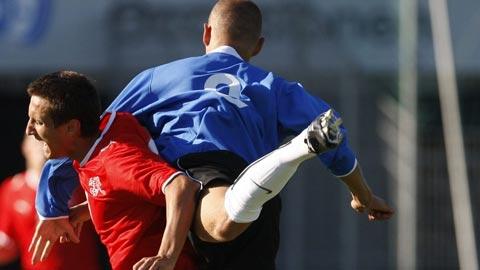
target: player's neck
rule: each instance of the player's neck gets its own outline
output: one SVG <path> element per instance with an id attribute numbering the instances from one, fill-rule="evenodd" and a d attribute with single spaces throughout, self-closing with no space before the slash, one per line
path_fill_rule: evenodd
<path id="1" fill-rule="evenodd" d="M 234 49 L 243 60 L 248 62 L 251 57 L 250 55 L 245 53 L 241 50 L 236 45 L 231 42 L 225 41 L 212 41 L 206 48 L 206 53 L 208 53 L 222 46 L 228 46 Z"/>
<path id="2" fill-rule="evenodd" d="M 94 136 L 92 136 L 84 138 L 80 138 L 76 141 L 76 145 L 74 146 L 75 150 L 71 155 L 70 158 L 79 162 L 82 162 L 85 157 L 90 150 L 94 145 L 95 141 L 96 141 L 100 134 L 99 133 Z"/>

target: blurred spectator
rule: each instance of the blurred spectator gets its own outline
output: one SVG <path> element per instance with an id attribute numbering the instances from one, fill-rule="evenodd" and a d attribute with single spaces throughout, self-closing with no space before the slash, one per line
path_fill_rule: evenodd
<path id="1" fill-rule="evenodd" d="M 49 257 L 43 262 L 39 263 L 34 266 L 31 263 L 31 254 L 27 251 L 35 229 L 38 220 L 35 209 L 35 195 L 42 168 L 45 161 L 42 148 L 44 144 L 29 136 L 24 138 L 22 145 L 22 152 L 26 162 L 26 170 L 2 181 L 0 185 L 0 269 L 20 259 L 21 269 L 43 269 L 47 270 L 58 269 L 67 269 L 72 270 L 79 269 L 89 269 L 93 270 L 105 268 L 102 259 L 103 253 L 99 245 L 98 237 L 96 235 L 90 222 L 85 223 L 80 237 L 81 241 L 80 244 L 68 243 L 54 246 Z"/>

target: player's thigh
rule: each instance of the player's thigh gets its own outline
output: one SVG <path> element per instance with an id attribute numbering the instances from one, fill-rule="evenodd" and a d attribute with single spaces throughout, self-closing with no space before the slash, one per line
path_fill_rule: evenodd
<path id="1" fill-rule="evenodd" d="M 198 204 L 193 227 L 195 233 L 201 240 L 209 242 L 223 242 L 230 241 L 234 239 L 248 228 L 249 223 L 237 223 L 230 220 L 224 206 L 225 194 L 230 185 L 226 183 L 218 181 L 217 183 L 210 185 L 202 191 Z"/>

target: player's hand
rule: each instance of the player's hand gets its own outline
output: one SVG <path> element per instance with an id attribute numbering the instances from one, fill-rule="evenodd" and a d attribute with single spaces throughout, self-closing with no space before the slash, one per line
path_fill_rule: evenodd
<path id="1" fill-rule="evenodd" d="M 363 204 L 354 196 L 352 196 L 351 207 L 356 211 L 360 213 L 367 213 L 369 221 L 384 220 L 388 219 L 394 214 L 394 210 L 388 206 L 384 200 L 380 198 L 373 194 L 367 206 Z"/>
<path id="2" fill-rule="evenodd" d="M 43 261 L 47 258 L 51 249 L 60 236 L 67 235 L 73 242 L 78 243 L 79 239 L 75 234 L 74 229 L 69 222 L 68 218 L 59 218 L 61 219 L 45 220 L 40 220 L 38 223 L 33 237 L 28 250 L 29 252 L 33 252 L 32 257 L 32 264 Z"/>
<path id="3" fill-rule="evenodd" d="M 70 223 L 74 229 L 75 234 L 79 240 L 81 233 L 81 232 L 84 222 L 90 220 L 90 213 L 89 211 L 87 201 L 82 203 L 74 206 L 69 209 L 69 219 Z M 61 237 L 60 235 L 60 243 L 64 243 L 72 241 L 71 240 L 68 234 L 64 233 Z"/>
<path id="4" fill-rule="evenodd" d="M 157 256 L 143 258 L 139 261 L 133 266 L 133 270 L 173 270 L 175 266 L 176 260 L 176 259 L 166 257 L 157 255 Z"/>

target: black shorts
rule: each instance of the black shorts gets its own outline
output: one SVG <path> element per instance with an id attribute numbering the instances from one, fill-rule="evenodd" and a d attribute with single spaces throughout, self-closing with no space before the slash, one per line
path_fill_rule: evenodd
<path id="1" fill-rule="evenodd" d="M 198 253 L 206 260 L 206 267 L 203 269 L 214 270 L 271 270 L 275 269 L 275 260 L 279 245 L 279 222 L 281 207 L 281 201 L 278 195 L 264 205 L 259 218 L 250 225 L 249 228 L 233 241 L 221 243 L 215 243 L 205 242 L 201 240 L 192 233 L 192 240 L 193 244 Z M 203 186 L 207 186 L 215 181 L 221 181 L 231 184 L 235 181 L 238 176 L 248 164 L 240 157 L 228 151 L 210 151 L 212 152 L 196 153 L 187 155 L 180 158 L 177 163 L 180 169 L 184 170 L 192 177 L 202 182 Z"/>

